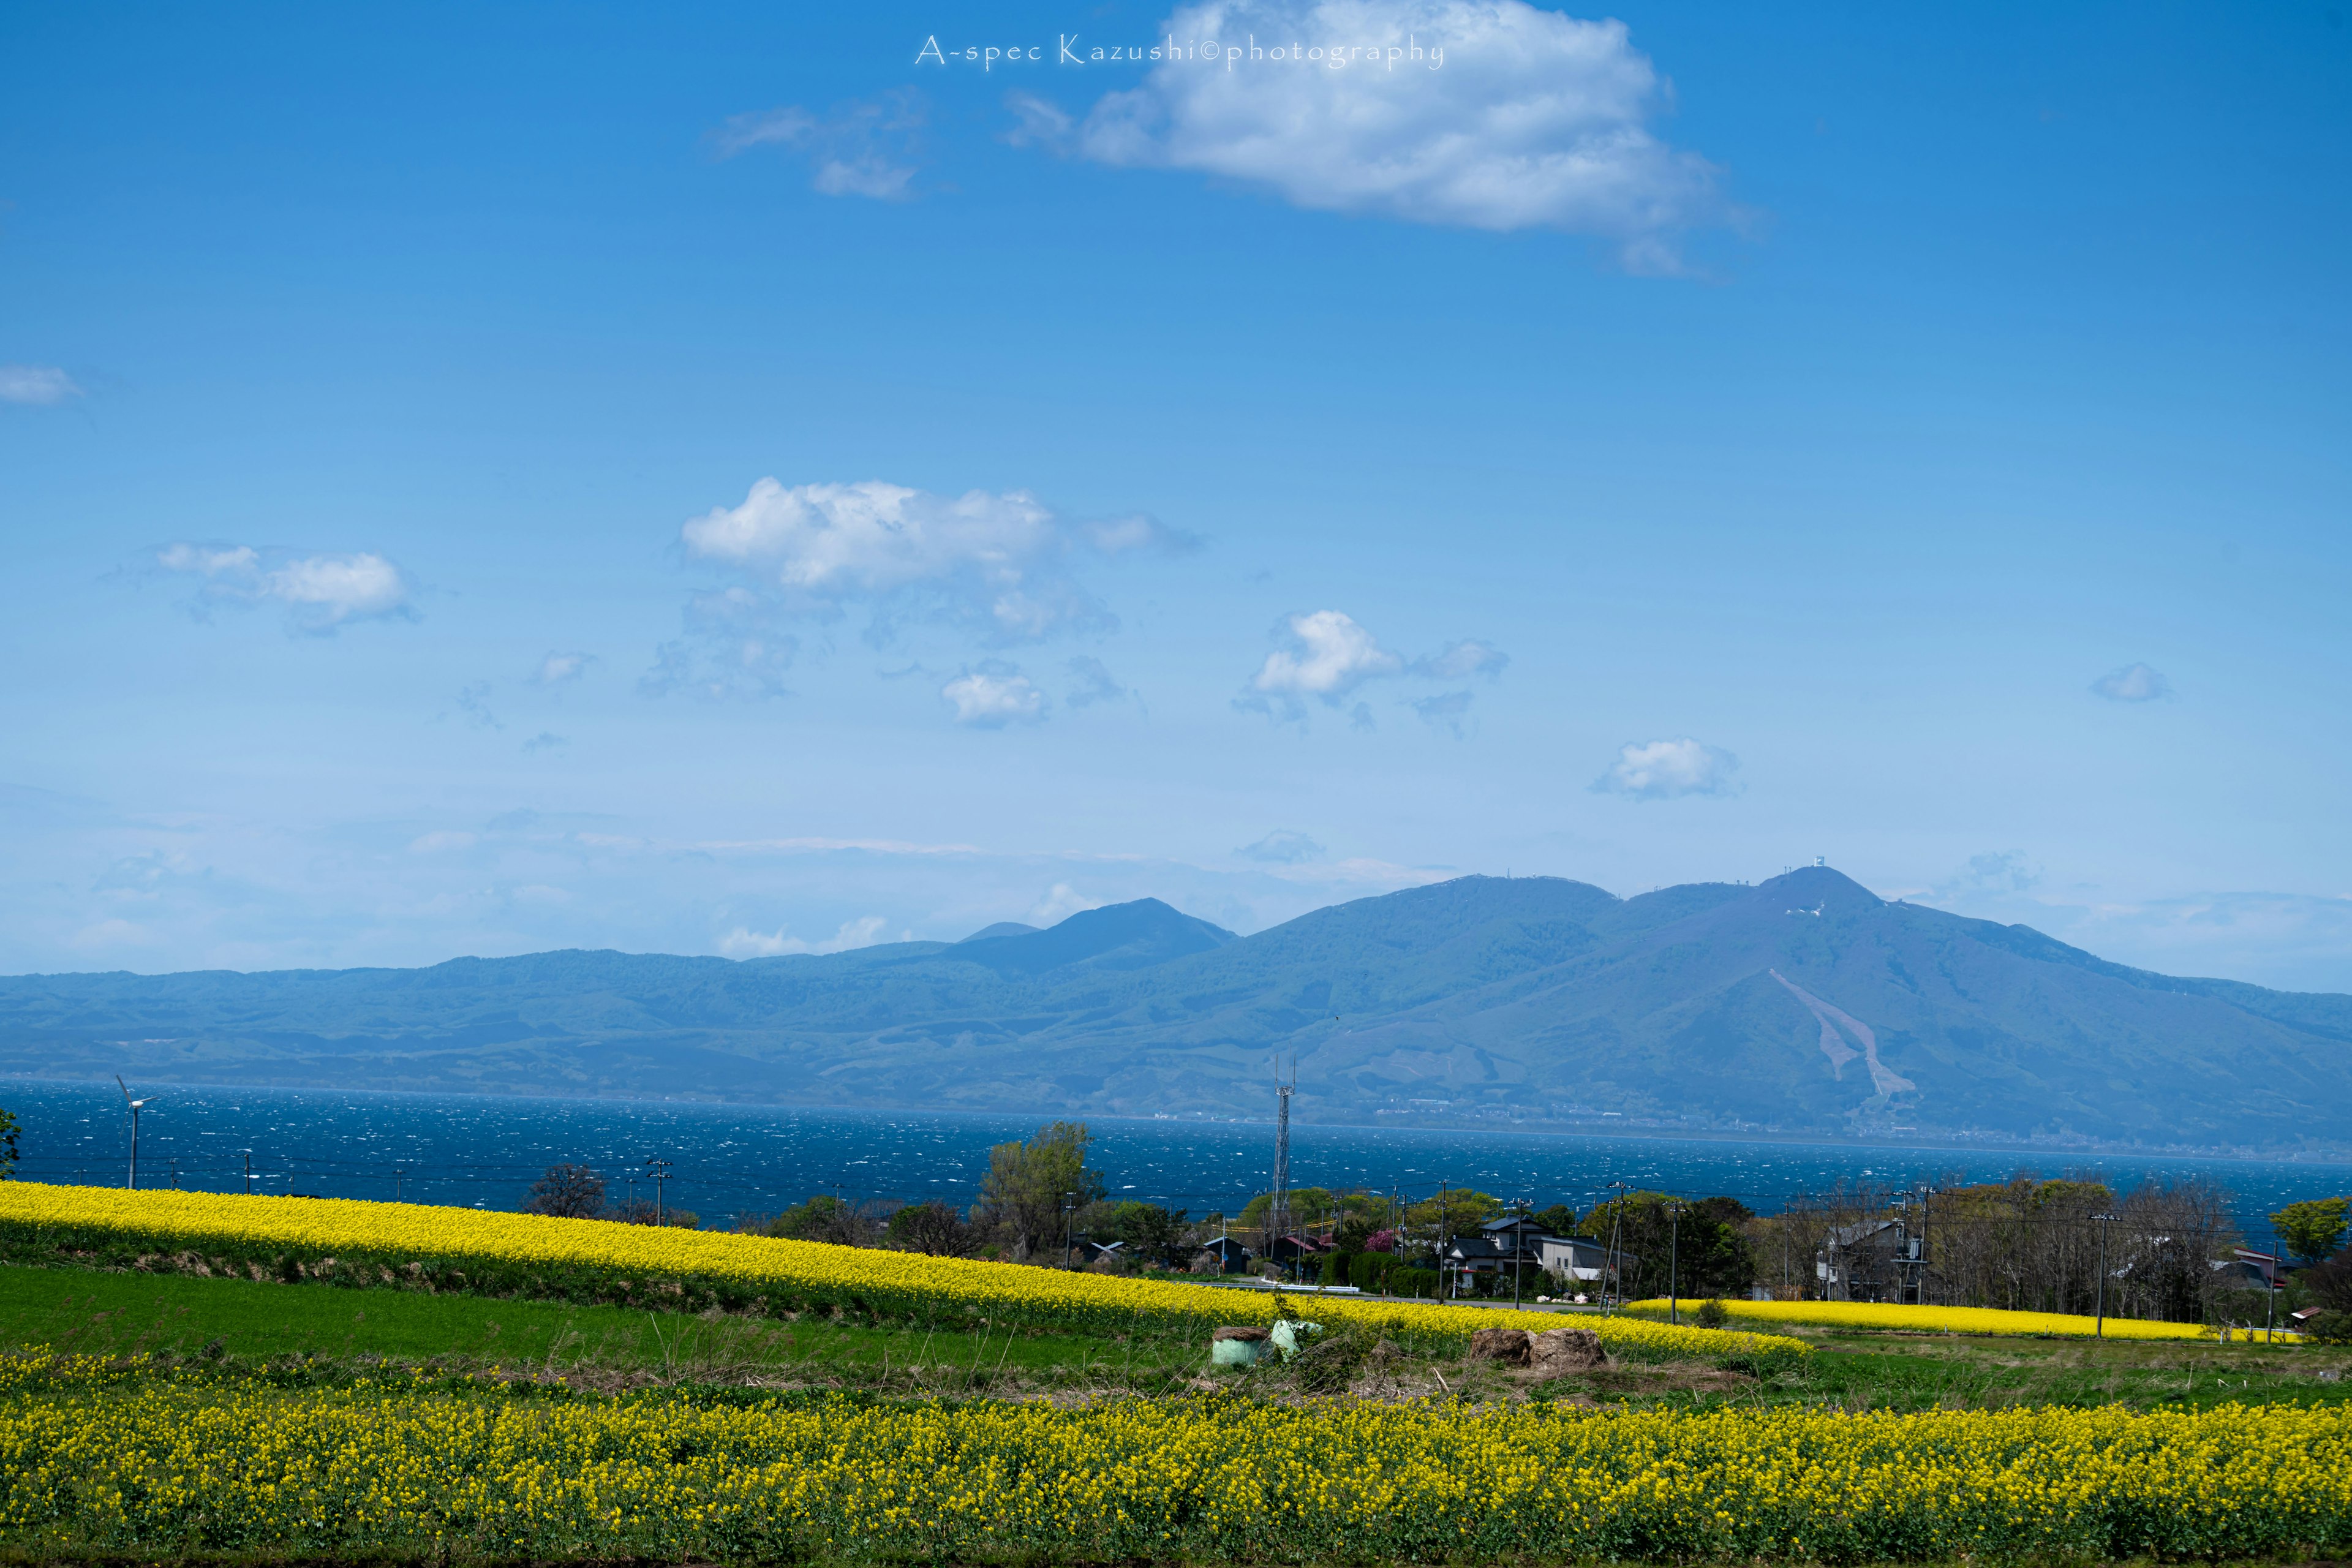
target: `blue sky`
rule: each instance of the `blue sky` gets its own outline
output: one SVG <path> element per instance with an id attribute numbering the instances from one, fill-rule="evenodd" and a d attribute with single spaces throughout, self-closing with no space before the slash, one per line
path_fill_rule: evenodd
<path id="1" fill-rule="evenodd" d="M 1624 7 L 1255 5 L 925 7 L 9 9 L 0 15 L 0 970 L 401 964 L 573 945 L 746 955 L 937 936 L 1149 894 L 1246 931 L 1328 902 L 1468 871 L 1564 874 L 1629 894 L 1678 880 L 1760 879 L 1820 855 L 1876 890 L 2040 928 L 2126 963 L 2352 991 L 2346 293 L 2352 41 L 2340 7 Z M 1345 61 L 1198 58 L 1209 39 L 1356 50 Z M 1076 50 L 1179 41 L 1179 60 L 1056 61 Z M 919 59 L 927 40 L 1041 53 L 1038 60 Z M 1365 58 L 1409 38 L 1443 64 Z"/>

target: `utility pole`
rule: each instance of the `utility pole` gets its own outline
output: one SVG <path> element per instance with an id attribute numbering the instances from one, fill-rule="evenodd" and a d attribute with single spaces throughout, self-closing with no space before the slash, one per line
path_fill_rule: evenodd
<path id="1" fill-rule="evenodd" d="M 176 1192 L 179 1188 L 176 1157 L 169 1161 L 170 1178 L 172 1189 Z"/>
<path id="2" fill-rule="evenodd" d="M 394 1174 L 395 1191 L 395 1196 L 394 1200 L 396 1204 L 402 1201 L 404 1173 L 402 1167 L 395 1165 Z"/>
<path id="3" fill-rule="evenodd" d="M 2090 1216 L 2101 1225 L 2100 1237 L 2099 1271 L 2096 1291 L 2096 1321 L 2095 1329 L 2095 1337 L 2104 1338 L 2104 1305 L 2105 1287 L 2107 1275 L 2107 1250 L 2108 1232 L 2114 1216 L 2110 1212 Z"/>
<path id="4" fill-rule="evenodd" d="M 1289 1234 L 1290 1225 L 1289 1127 L 1291 1099 L 1295 1089 L 1295 1063 L 1292 1071 L 1293 1082 L 1280 1082 L 1277 1062 L 1277 1132 L 1269 1209 L 1268 1257 L 1272 1258 L 1282 1238 Z"/>
<path id="5" fill-rule="evenodd" d="M 671 1163 L 664 1159 L 649 1158 L 646 1163 L 649 1169 L 649 1173 L 656 1186 L 656 1226 L 666 1226 L 665 1184 Z"/>
<path id="6" fill-rule="evenodd" d="M 1674 1199 L 1670 1210 L 1670 1322 L 1678 1325 L 1678 1225 L 1682 1204 L 1680 1199 Z"/>
<path id="7" fill-rule="evenodd" d="M 1928 1245 L 1934 1188 L 1931 1184 L 1923 1184 L 1920 1188 L 1921 1221 L 1919 1238 L 1919 1256 L 1915 1291 L 1916 1305 L 1927 1306 L 1927 1280 L 1929 1275 L 1930 1258 Z"/>
<path id="8" fill-rule="evenodd" d="M 250 1155 L 252 1152 L 248 1149 L 242 1152 L 244 1165 L 244 1191 L 246 1195 L 250 1195 L 252 1191 L 252 1177 Z"/>
<path id="9" fill-rule="evenodd" d="M 1602 1301 L 1604 1316 L 1610 1315 L 1619 1279 L 1620 1242 L 1623 1215 L 1623 1204 L 1619 1198 L 1612 1198 L 1612 1229 L 1603 1282 Z M 1622 1194 L 1626 1184 L 1621 1181 L 1610 1184 L 1611 1191 Z"/>

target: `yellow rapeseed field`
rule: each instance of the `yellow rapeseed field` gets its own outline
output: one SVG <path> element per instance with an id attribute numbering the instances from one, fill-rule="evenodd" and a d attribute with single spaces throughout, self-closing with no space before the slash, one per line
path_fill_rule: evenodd
<path id="1" fill-rule="evenodd" d="M 1968 1308 L 1825 1301 L 1760 1301 L 1727 1300 L 1720 1303 L 1732 1319 L 1744 1322 L 1889 1329 L 1990 1335 L 2092 1336 L 2099 1327 L 2093 1316 Z M 2196 1324 L 2109 1318 L 2104 1323 L 2107 1338 L 2146 1340 L 2192 1340 L 2214 1338 L 2214 1330 Z M 1629 1303 L 1626 1310 L 1664 1316 L 1670 1303 L 1662 1298 Z M 1694 1298 L 1680 1300 L 1680 1311 L 1687 1317 L 1705 1303 Z"/>
<path id="2" fill-rule="evenodd" d="M 1702 1411 L 1255 1403 L 1222 1395 L 1064 1408 L 1043 1404 L 783 1401 L 716 1409 L 669 1397 L 609 1401 L 400 1378 L 334 1388 L 289 1389 L 32 1360 L 0 1363 L 0 1542 L 20 1551 L 347 1552 L 659 1559 L 882 1555 L 950 1560 L 1030 1551 L 1086 1559 L 1774 1559 L 1838 1563 L 2060 1556 L 2093 1560 L 2341 1553 L 2352 1545 L 2352 1412 L 2343 1407 L 2243 1407 L 2137 1415 L 2117 1407 L 1856 1415 L 1785 1407 Z"/>
<path id="3" fill-rule="evenodd" d="M 568 1281 L 606 1298 L 656 1301 L 665 1287 L 692 1282 L 747 1309 L 830 1308 L 914 1320 L 954 1318 L 1075 1326 L 1110 1331 L 1272 1321 L 1276 1305 L 1268 1296 L 1191 1285 L 746 1236 L 424 1205 L 0 1183 L 0 1238 L 11 1258 L 134 1251 L 226 1259 L 255 1269 L 278 1258 L 333 1264 L 315 1271 L 352 1283 L 429 1282 L 444 1288 L 548 1291 L 550 1281 Z M 1482 1327 L 1545 1328 L 1561 1321 L 1534 1313 L 1320 1297 L 1311 1306 L 1318 1319 L 1356 1321 L 1423 1339 L 1457 1340 Z M 1615 1349 L 1702 1356 L 1807 1353 L 1801 1343 L 1780 1335 L 1707 1331 L 1621 1318 L 1577 1317 Z"/>

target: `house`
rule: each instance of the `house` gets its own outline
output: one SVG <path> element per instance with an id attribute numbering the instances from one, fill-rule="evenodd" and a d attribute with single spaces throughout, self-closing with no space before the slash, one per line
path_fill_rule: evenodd
<path id="1" fill-rule="evenodd" d="M 1328 1239 L 1290 1234 L 1276 1237 L 1268 1247 L 1267 1257 L 1286 1268 L 1319 1267 L 1323 1257 L 1333 1250 L 1333 1243 Z"/>
<path id="2" fill-rule="evenodd" d="M 1205 1244 L 1197 1257 L 1207 1257 L 1214 1259 L 1217 1273 L 1238 1274 L 1247 1271 L 1254 1257 L 1251 1251 L 1238 1240 L 1230 1237 L 1221 1237 Z"/>
<path id="3" fill-rule="evenodd" d="M 1511 1259 L 1511 1253 L 1484 1234 L 1456 1238 L 1439 1253 L 1441 1268 L 1457 1273 L 1482 1274 L 1500 1272 Z"/>
<path id="4" fill-rule="evenodd" d="M 1816 1257 L 1816 1274 L 1825 1300 L 1880 1302 L 1916 1301 L 1926 1268 L 1923 1239 L 1911 1234 L 1906 1221 L 1898 1217 L 1867 1219 L 1829 1228 Z"/>
<path id="5" fill-rule="evenodd" d="M 1127 1244 L 1121 1240 L 1105 1244 L 1082 1239 L 1073 1246 L 1072 1261 L 1085 1268 L 1106 1260 L 1116 1262 L 1123 1260 L 1127 1255 Z"/>
<path id="6" fill-rule="evenodd" d="M 2284 1289 L 2288 1267 L 2286 1260 L 2279 1255 L 2238 1247 L 2233 1249 L 2234 1258 L 2219 1264 L 2217 1268 L 2232 1272 L 2236 1283 L 2247 1289 Z"/>
<path id="7" fill-rule="evenodd" d="M 1564 1279 L 1597 1284 L 1610 1272 L 1608 1247 L 1600 1241 L 1580 1237 L 1542 1237 L 1535 1243 L 1537 1261 L 1545 1271 Z M 1621 1261 L 1631 1262 L 1631 1258 L 1621 1254 Z"/>
<path id="8" fill-rule="evenodd" d="M 1480 1228 L 1480 1235 L 1496 1246 L 1506 1258 L 1515 1256 L 1524 1261 L 1533 1263 L 1538 1259 L 1540 1243 L 1553 1237 L 1532 1216 L 1521 1212 L 1514 1212 L 1485 1223 Z"/>

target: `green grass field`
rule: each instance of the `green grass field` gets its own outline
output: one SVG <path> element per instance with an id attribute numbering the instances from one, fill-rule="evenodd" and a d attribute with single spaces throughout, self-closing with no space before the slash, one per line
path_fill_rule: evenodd
<path id="1" fill-rule="evenodd" d="M 484 1298 L 162 1275 L 0 1266 L 0 1344 L 114 1356 L 210 1357 L 240 1366 L 302 1360 L 324 1368 L 383 1359 L 462 1370 L 560 1375 L 578 1384 L 615 1386 L 681 1382 L 943 1392 L 1174 1391 L 1205 1373 L 1206 1344 L 1014 1331 L 944 1335 L 811 1318 L 788 1322 Z M 1806 1331 L 1817 1352 L 1799 1369 L 1762 1381 L 1698 1363 L 1622 1363 L 1536 1388 L 1519 1374 L 1453 1358 L 1397 1357 L 1365 1392 L 1396 1398 L 1435 1394 L 1698 1407 L 1726 1403 L 1800 1403 L 1892 1409 L 2118 1403 L 2137 1407 L 2200 1407 L 2234 1401 L 2339 1402 L 2352 1398 L 2352 1351 L 2320 1347 L 1962 1337 L 1859 1331 Z M 1269 1371 L 1245 1379 L 1277 1391 L 1282 1379 Z"/>
<path id="2" fill-rule="evenodd" d="M 912 1377 L 926 1384 L 969 1387 L 999 1382 L 1134 1377 L 1160 1380 L 1202 1360 L 1166 1344 L 1134 1344 L 1076 1335 L 1001 1331 L 938 1335 L 814 1320 L 791 1322 L 483 1298 L 215 1279 L 0 1266 L 0 1344 L 114 1356 L 148 1352 L 184 1358 L 213 1354 L 244 1363 L 377 1358 L 470 1370 L 535 1371 L 592 1379 L 823 1383 L 883 1386 Z"/>

